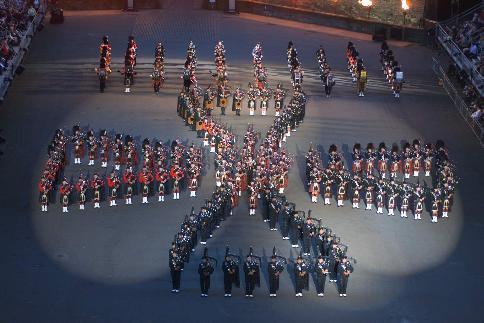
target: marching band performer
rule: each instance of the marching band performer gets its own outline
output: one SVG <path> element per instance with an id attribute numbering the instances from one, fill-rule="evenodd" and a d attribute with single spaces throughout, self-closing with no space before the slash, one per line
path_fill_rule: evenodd
<path id="1" fill-rule="evenodd" d="M 115 139 L 112 145 L 113 152 L 114 166 L 115 170 L 119 171 L 121 165 L 123 161 L 124 150 L 123 149 L 122 135 L 120 134 L 116 134 Z"/>
<path id="2" fill-rule="evenodd" d="M 184 176 L 183 170 L 177 164 L 172 167 L 170 171 L 170 175 L 172 179 L 173 189 L 172 187 L 173 195 L 173 199 L 179 200 L 178 199 L 180 198 L 179 194 L 180 194 L 181 185 L 181 181 Z"/>
<path id="3" fill-rule="evenodd" d="M 94 204 L 94 208 L 100 208 L 101 194 L 102 196 L 102 190 L 104 186 L 104 182 L 100 176 L 98 175 L 100 174 L 95 173 L 92 180 L 91 181 L 91 188 L 93 191 L 94 196 L 93 200 Z"/>
<path id="4" fill-rule="evenodd" d="M 382 178 L 381 177 L 376 185 L 376 192 L 377 192 L 376 196 L 376 200 L 377 214 L 383 214 L 383 210 L 385 199 L 385 185 Z"/>
<path id="5" fill-rule="evenodd" d="M 89 161 L 88 165 L 94 165 L 95 160 L 97 153 L 98 146 L 97 141 L 94 136 L 94 132 L 91 130 L 87 132 L 86 140 L 88 149 L 88 157 Z"/>
<path id="6" fill-rule="evenodd" d="M 181 273 L 181 272 L 183 268 L 183 261 L 182 261 L 175 248 L 170 254 L 169 261 L 169 265 L 172 281 L 172 292 L 174 293 L 178 293 L 180 289 Z"/>
<path id="7" fill-rule="evenodd" d="M 311 193 L 311 200 L 313 203 L 317 203 L 318 201 L 318 196 L 320 192 L 319 185 L 315 178 L 311 184 L 310 183 Z"/>
<path id="8" fill-rule="evenodd" d="M 333 182 L 332 177 L 332 173 L 330 169 L 326 169 L 324 174 L 327 175 L 326 179 L 324 182 L 325 187 L 324 190 L 324 203 L 325 205 L 329 205 L 331 204 L 330 200 L 332 196 L 332 184 Z"/>
<path id="9" fill-rule="evenodd" d="M 121 184 L 119 178 L 116 174 L 114 170 L 113 170 L 107 180 L 108 187 L 110 192 L 110 207 L 115 206 L 117 206 L 116 201 L 116 199 L 118 195 L 118 191 Z"/>
<path id="10" fill-rule="evenodd" d="M 277 261 L 277 257 L 274 253 L 271 257 L 271 261 L 268 264 L 269 283 L 269 287 L 270 297 L 275 297 L 277 296 L 277 292 L 279 288 L 279 278 L 284 269 L 284 267 L 281 263 Z"/>
<path id="11" fill-rule="evenodd" d="M 250 195 L 249 202 L 249 215 L 255 215 L 257 207 L 257 192 L 256 194 L 255 190 L 250 190 L 252 191 Z"/>
<path id="12" fill-rule="evenodd" d="M 417 139 L 416 138 L 413 142 L 413 175 L 414 177 L 418 177 L 419 175 L 421 159 L 421 148 L 420 141 Z"/>
<path id="13" fill-rule="evenodd" d="M 238 287 L 240 286 L 239 271 L 239 266 L 230 256 L 226 254 L 224 262 L 222 264 L 222 268 L 224 275 L 224 287 L 225 297 L 231 297 L 232 293 L 232 287 L 234 283 Z"/>
<path id="14" fill-rule="evenodd" d="M 372 209 L 373 199 L 374 199 L 373 194 L 373 187 L 371 184 L 367 186 L 367 189 L 365 197 L 366 203 L 366 210 L 370 210 Z"/>
<path id="15" fill-rule="evenodd" d="M 389 217 L 390 215 L 394 216 L 394 210 L 396 206 L 396 197 L 397 195 L 395 191 L 395 183 L 393 179 L 394 178 L 392 178 L 389 185 L 387 186 L 387 190 L 386 194 L 388 197 L 388 213 Z"/>
<path id="16" fill-rule="evenodd" d="M 247 256 L 243 266 L 245 275 L 245 286 L 246 292 L 245 296 L 252 298 L 254 290 L 256 285 L 260 285 L 260 268 L 258 262 L 254 260 L 250 252 Z"/>
<path id="17" fill-rule="evenodd" d="M 82 133 L 79 125 L 75 125 L 73 128 L 72 142 L 74 145 L 74 164 L 81 164 L 81 159 L 83 158 L 84 152 L 84 134 Z"/>
<path id="18" fill-rule="evenodd" d="M 304 289 L 308 289 L 309 285 L 309 272 L 308 274 L 309 269 L 307 265 L 303 260 L 301 256 L 298 256 L 296 262 L 294 266 L 294 270 L 296 285 L 296 297 L 301 297 L 303 296 L 302 291 Z"/>
<path id="19" fill-rule="evenodd" d="M 378 170 L 382 179 L 386 179 L 386 174 L 388 159 L 388 154 L 386 150 L 386 146 L 384 142 L 383 142 L 379 144 L 378 152 L 377 157 L 378 155 Z"/>
<path id="20" fill-rule="evenodd" d="M 432 169 L 433 152 L 432 145 L 431 143 L 427 143 L 425 146 L 424 159 L 424 165 L 425 177 L 429 177 Z"/>
<path id="21" fill-rule="evenodd" d="M 339 173 L 337 176 L 338 183 L 337 206 L 340 207 L 344 206 L 344 201 L 346 194 L 346 182 L 343 176 L 343 170 L 342 168 L 339 172 Z"/>
<path id="22" fill-rule="evenodd" d="M 166 184 L 169 178 L 169 176 L 167 172 L 164 168 L 160 166 L 156 172 L 155 177 L 158 184 L 158 201 L 160 202 L 164 202 L 165 195 L 166 193 L 166 188 L 167 190 Z"/>
<path id="23" fill-rule="evenodd" d="M 211 274 L 215 271 L 209 260 L 207 256 L 203 256 L 201 263 L 199 264 L 198 271 L 200 278 L 201 296 L 204 297 L 208 297 L 208 291 L 210 287 L 210 278 Z"/>
<path id="24" fill-rule="evenodd" d="M 190 191 L 190 197 L 196 197 L 196 193 L 198 188 L 198 183 L 197 176 L 192 176 L 189 187 Z"/>
<path id="25" fill-rule="evenodd" d="M 310 255 L 310 249 L 312 245 L 312 241 L 316 231 L 315 225 L 313 223 L 309 213 L 307 218 L 306 221 L 302 227 L 302 232 L 303 240 L 302 238 L 303 245 L 302 252 L 303 250 L 303 255 L 308 256 Z"/>
<path id="26" fill-rule="evenodd" d="M 398 145 L 393 144 L 392 147 L 390 158 L 391 166 L 390 172 L 390 176 L 393 180 L 394 179 L 397 177 L 397 173 L 399 172 L 401 168 L 400 161 L 400 156 L 398 150 Z"/>
<path id="27" fill-rule="evenodd" d="M 70 201 L 70 195 L 72 191 L 72 185 L 70 184 L 69 183 L 65 177 L 60 187 L 61 198 L 61 202 L 63 207 L 63 213 L 67 213 L 68 212 L 68 208 Z"/>
<path id="28" fill-rule="evenodd" d="M 86 179 L 81 175 L 80 175 L 78 180 L 76 184 L 76 190 L 78 191 L 79 195 L 79 208 L 80 210 L 84 210 L 85 208 L 85 204 L 87 199 L 86 197 L 86 193 L 88 188 L 88 184 Z"/>
<path id="29" fill-rule="evenodd" d="M 101 167 L 103 168 L 107 168 L 108 161 L 109 157 L 109 148 L 111 145 L 108 134 L 106 130 L 101 130 L 100 132 L 100 136 L 99 140 L 100 144 Z"/>
<path id="30" fill-rule="evenodd" d="M 348 280 L 350 275 L 353 271 L 354 270 L 346 255 L 344 255 L 341 261 L 338 266 L 338 284 L 339 296 L 342 297 L 346 297 L 347 295 L 347 290 Z"/>
<path id="31" fill-rule="evenodd" d="M 280 110 L 281 111 L 284 105 L 284 99 L 286 95 L 286 91 L 282 88 L 282 84 L 280 83 L 278 83 L 276 89 L 273 93 L 273 95 L 275 106 L 275 115 L 277 118 L 280 114 Z"/>
<path id="32" fill-rule="evenodd" d="M 411 148 L 409 143 L 408 142 L 404 144 L 403 150 L 404 170 L 404 175 L 405 179 L 409 179 L 413 167 L 412 166 L 412 153 Z"/>
<path id="33" fill-rule="evenodd" d="M 359 209 L 360 195 L 360 193 L 362 189 L 362 187 L 359 176 L 355 174 L 353 179 L 352 182 L 353 195 L 352 202 L 352 208 L 355 209 Z"/>
<path id="34" fill-rule="evenodd" d="M 365 170 L 366 176 L 373 175 L 374 164 L 374 160 L 376 156 L 373 143 L 368 143 L 365 154 L 366 163 L 365 166 Z"/>
<path id="35" fill-rule="evenodd" d="M 361 153 L 361 146 L 359 143 L 355 143 L 353 150 L 352 156 L 353 162 L 352 169 L 353 173 L 361 176 L 363 169 L 362 165 L 363 163 L 363 157 Z"/>
<path id="36" fill-rule="evenodd" d="M 414 195 L 415 206 L 414 213 L 414 219 L 417 220 L 421 220 L 421 215 L 423 211 L 423 204 L 424 198 L 422 190 L 420 186 L 420 185 L 417 184 L 417 187 L 415 188 Z"/>
<path id="37" fill-rule="evenodd" d="M 248 103 L 249 115 L 252 116 L 255 114 L 256 104 L 256 99 L 259 95 L 260 91 L 251 84 L 253 83 L 249 83 L 248 85 L 249 89 L 247 91 Z"/>
<path id="38" fill-rule="evenodd" d="M 123 181 L 126 187 L 125 202 L 126 205 L 131 205 L 132 203 L 132 195 L 134 194 L 134 190 L 136 182 L 136 174 L 130 168 L 126 168 L 126 169 L 123 175 Z"/>
<path id="39" fill-rule="evenodd" d="M 261 100 L 260 104 L 261 114 L 262 116 L 266 116 L 267 114 L 268 104 L 271 94 L 270 90 L 268 88 L 264 88 L 259 91 L 259 95 Z"/>
<path id="40" fill-rule="evenodd" d="M 410 202 L 410 191 L 407 184 L 404 181 L 403 187 L 402 194 L 401 213 L 400 211 L 402 219 L 407 217 L 407 214 L 406 214 L 408 210 Z"/>
<path id="41" fill-rule="evenodd" d="M 53 187 L 51 181 L 48 180 L 44 177 L 42 177 L 38 185 L 38 187 L 40 195 L 41 211 L 43 212 L 47 212 L 48 208 L 49 199 L 49 195 Z"/>
<path id="42" fill-rule="evenodd" d="M 357 82 L 358 94 L 360 97 L 364 97 L 366 95 L 364 94 L 367 81 L 367 71 L 365 67 L 362 67 L 357 73 Z"/>
<path id="43" fill-rule="evenodd" d="M 241 106 L 242 108 L 242 102 L 245 96 L 245 94 L 240 87 L 237 87 L 234 92 L 233 95 L 232 107 L 232 111 L 235 111 L 237 116 L 240 116 Z"/>
<path id="44" fill-rule="evenodd" d="M 145 167 L 143 167 L 143 169 L 139 174 L 138 180 L 139 182 L 142 186 L 142 204 L 148 204 L 148 197 L 150 194 L 150 186 L 154 179 L 154 178 L 151 172 Z"/>
<path id="45" fill-rule="evenodd" d="M 324 296 L 325 285 L 327 276 L 329 272 L 329 263 L 326 257 L 326 260 L 321 254 L 318 258 L 318 261 L 315 267 L 316 275 L 316 288 L 317 294 L 320 298 Z"/>

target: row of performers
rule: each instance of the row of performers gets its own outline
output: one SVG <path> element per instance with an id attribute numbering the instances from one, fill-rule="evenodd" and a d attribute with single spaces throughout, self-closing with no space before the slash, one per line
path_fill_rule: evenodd
<path id="1" fill-rule="evenodd" d="M 377 149 L 373 143 L 368 143 L 364 151 L 358 142 L 353 146 L 351 171 L 355 174 L 360 175 L 374 175 L 375 169 L 379 176 L 385 179 L 388 172 L 391 178 L 397 178 L 399 174 L 403 174 L 403 178 L 419 177 L 422 171 L 425 177 L 429 177 L 433 176 L 438 183 L 443 184 L 444 181 L 450 181 L 454 182 L 454 167 L 450 161 L 444 143 L 440 140 L 433 146 L 430 142 L 423 146 L 418 139 L 414 139 L 412 146 L 409 142 L 404 143 L 401 152 L 397 144 L 393 144 L 390 150 L 387 147 L 384 142 L 380 143 Z M 340 170 L 345 168 L 343 155 L 333 143 L 328 150 L 328 163 L 327 168 L 334 170 Z M 310 160 L 316 158 L 322 160 L 318 153 L 311 146 L 306 156 L 307 163 L 316 164 Z M 324 166 L 321 161 L 317 168 Z"/>
<path id="2" fill-rule="evenodd" d="M 264 205 L 263 216 L 264 222 L 269 223 L 269 229 L 273 231 L 277 231 L 277 225 L 279 227 L 283 240 L 290 240 L 292 248 L 298 248 L 302 246 L 301 252 L 306 256 L 310 256 L 312 251 L 316 254 L 320 254 L 327 257 L 331 256 L 331 252 L 342 252 L 346 253 L 347 247 L 341 243 L 340 238 L 335 235 L 330 228 L 322 226 L 321 219 L 311 218 L 311 209 L 306 217 L 306 211 L 297 210 L 295 204 L 287 201 L 285 196 L 273 188 L 268 188 L 263 195 L 263 200 Z"/>
<path id="3" fill-rule="evenodd" d="M 223 91 L 215 90 L 210 86 L 204 92 L 202 104 L 200 104 L 201 94 L 196 88 L 188 93 L 181 91 L 178 98 L 177 108 L 177 112 L 193 130 L 201 131 L 202 124 L 200 121 L 206 116 L 210 116 L 216 107 L 220 109 L 222 115 L 225 115 L 226 108 L 229 106 L 229 100 L 230 92 L 227 87 Z M 284 99 L 286 95 L 286 91 L 280 83 L 275 90 L 271 91 L 267 88 L 262 91 L 260 91 L 249 84 L 249 90 L 245 92 L 240 88 L 236 88 L 233 93 L 232 108 L 236 115 L 240 116 L 242 108 L 242 103 L 246 95 L 248 100 L 247 106 L 250 115 L 254 115 L 257 108 L 257 104 L 256 100 L 260 98 L 260 105 L 261 115 L 266 115 L 269 108 L 271 96 L 274 100 L 275 116 L 279 115 L 284 106 Z"/>
<path id="4" fill-rule="evenodd" d="M 94 131 L 90 130 L 84 133 L 78 124 L 73 127 L 73 134 L 71 138 L 74 160 L 74 164 L 81 164 L 87 150 L 88 165 L 95 165 L 95 161 L 99 158 L 101 161 L 101 167 L 108 168 L 108 163 L 111 159 L 115 170 L 119 170 L 123 164 L 128 168 L 136 166 L 141 162 L 142 166 L 151 169 L 158 167 L 166 167 L 169 161 L 173 164 L 183 165 L 186 161 L 188 167 L 201 165 L 202 159 L 201 149 L 196 147 L 192 144 L 188 148 L 181 144 L 178 140 L 174 140 L 169 148 L 166 144 L 159 141 L 152 142 L 146 137 L 142 142 L 140 151 L 133 137 L 129 135 L 117 134 L 111 139 L 106 130 L 101 130 L 97 137 Z"/>
<path id="5" fill-rule="evenodd" d="M 386 41 L 383 41 L 380 52 L 380 59 L 382 71 L 383 71 L 389 84 L 391 84 L 394 96 L 397 98 L 400 96 L 401 89 L 404 82 L 404 76 L 400 66 L 398 62 L 395 58 L 392 50 L 390 50 Z"/>
<path id="6" fill-rule="evenodd" d="M 351 176 L 350 173 L 342 169 L 338 170 L 333 170 L 329 168 L 324 169 L 317 167 L 321 164 L 319 158 L 311 158 L 308 162 L 306 171 L 308 187 L 311 197 L 312 203 L 317 203 L 320 195 L 324 197 L 324 201 L 325 205 L 329 205 L 333 196 L 336 195 L 337 203 L 338 207 L 344 205 L 344 201 L 348 198 L 352 201 L 353 208 L 359 208 L 359 204 L 362 198 L 366 203 L 366 209 L 371 210 L 374 204 L 378 214 L 383 214 L 383 208 L 387 207 L 388 211 L 388 215 L 395 215 L 394 211 L 400 204 L 400 211 L 401 217 L 407 217 L 407 211 L 413 209 L 415 219 L 420 219 L 425 206 L 426 199 L 430 202 L 430 208 L 432 216 L 432 222 L 437 222 L 438 216 L 447 217 L 451 207 L 455 188 L 454 183 L 447 181 L 440 185 L 432 189 L 422 188 L 419 184 L 415 185 L 405 182 L 398 182 L 393 178 L 386 180 L 382 178 L 377 179 L 371 174 L 362 177 L 357 174 Z M 413 208 L 409 207 L 413 204 Z"/>
<path id="7" fill-rule="evenodd" d="M 148 198 L 153 195 L 158 196 L 158 201 L 163 203 L 170 190 L 173 195 L 173 199 L 179 199 L 181 190 L 187 185 L 190 192 L 190 197 L 195 197 L 199 186 L 200 173 L 195 171 L 187 172 L 179 167 L 172 167 L 169 171 L 161 167 L 154 172 L 144 168 L 138 174 L 131 168 L 127 168 L 121 176 L 114 169 L 105 179 L 96 172 L 90 180 L 86 176 L 80 175 L 76 183 L 72 184 L 67 178 L 63 179 L 59 187 L 60 199 L 63 208 L 63 212 L 68 212 L 68 208 L 73 202 L 73 195 L 76 191 L 76 198 L 80 210 L 84 210 L 86 205 L 90 200 L 93 204 L 94 208 L 100 208 L 101 201 L 105 200 L 109 200 L 111 206 L 117 206 L 116 201 L 121 198 L 125 198 L 125 205 L 132 205 L 132 197 L 139 194 L 142 195 L 142 204 L 149 204 Z M 41 180 L 38 185 L 40 197 L 41 211 L 47 212 L 49 204 L 53 201 L 54 187 L 52 183 Z"/>
<path id="8" fill-rule="evenodd" d="M 325 257 L 321 255 L 315 259 L 299 255 L 295 260 L 289 261 L 284 257 L 278 255 L 274 246 L 272 255 L 267 264 L 269 297 L 276 297 L 280 286 L 280 278 L 285 269 L 289 269 L 289 262 L 291 262 L 295 285 L 295 297 L 302 297 L 303 290 L 309 290 L 309 279 L 312 275 L 315 284 L 317 295 L 323 298 L 325 290 L 328 275 L 331 282 L 337 282 L 337 286 L 340 297 L 346 297 L 349 277 L 353 272 L 354 268 L 349 258 L 344 253 L 334 258 Z M 222 266 L 224 289 L 224 297 L 232 297 L 233 286 L 240 288 L 240 265 L 244 273 L 245 291 L 245 297 L 250 298 L 254 297 L 255 288 L 261 286 L 260 281 L 262 262 L 262 257 L 255 255 L 252 246 L 243 262 L 239 255 L 232 254 L 227 246 Z M 200 283 L 201 297 L 208 297 L 212 277 L 218 264 L 217 258 L 208 256 L 208 249 L 206 248 L 197 269 Z M 169 265 L 172 281 L 172 293 L 180 292 L 181 275 L 184 265 L 183 258 L 179 255 L 177 247 L 173 246 L 170 250 L 169 257 Z"/>
<path id="9" fill-rule="evenodd" d="M 329 98 L 331 94 L 332 88 L 335 84 L 335 81 L 334 76 L 329 65 L 327 61 L 327 58 L 323 46 L 319 46 L 321 47 L 316 51 L 316 56 L 318 63 L 320 78 L 324 86 L 325 90 L 326 97 Z"/>
<path id="10" fill-rule="evenodd" d="M 357 84 L 357 90 L 358 96 L 364 96 L 367 79 L 367 72 L 366 68 L 363 63 L 363 59 L 359 55 L 359 53 L 355 46 L 352 42 L 348 42 L 346 50 L 346 56 L 348 65 L 348 69 L 351 74 L 353 82 Z"/>
<path id="11" fill-rule="evenodd" d="M 303 77 L 304 73 L 303 69 L 298 57 L 297 51 L 292 41 L 289 41 L 287 51 L 287 58 L 288 66 L 291 76 L 291 80 L 293 87 L 298 86 L 302 86 Z"/>

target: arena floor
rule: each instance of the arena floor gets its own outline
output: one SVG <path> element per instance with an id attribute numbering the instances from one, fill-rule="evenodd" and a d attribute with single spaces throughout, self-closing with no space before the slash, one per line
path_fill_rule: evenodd
<path id="1" fill-rule="evenodd" d="M 406 82 L 400 100 L 393 97 L 379 66 L 379 44 L 372 42 L 368 35 L 244 14 L 237 16 L 198 10 L 181 10 L 169 7 L 160 11 L 67 13 L 64 25 L 48 25 L 34 39 L 25 61 L 25 72 L 16 78 L 0 111 L 0 134 L 7 139 L 0 162 L 0 203 L 1 289 L 0 298 L 0 322 L 192 322 L 303 321 L 413 322 L 482 321 L 483 261 L 480 249 L 484 239 L 482 188 L 484 153 L 432 73 L 432 51 L 415 43 L 389 42 L 405 72 Z M 197 45 L 199 83 L 205 87 L 210 81 L 209 70 L 213 69 L 213 47 L 218 39 L 224 40 L 230 83 L 245 87 L 252 77 L 251 51 L 257 40 L 262 42 L 271 87 L 281 80 L 287 89 L 290 85 L 285 51 L 289 39 L 294 42 L 305 70 L 304 89 L 309 98 L 305 121 L 287 141 L 287 150 L 296 157 L 289 176 L 287 197 L 303 210 L 310 209 L 349 246 L 348 254 L 358 260 L 350 280 L 347 298 L 339 298 L 334 284 L 328 282 L 324 299 L 316 297 L 313 281 L 303 298 L 294 298 L 293 276 L 285 270 L 277 299 L 269 298 L 266 277 L 252 299 L 243 298 L 243 290 L 236 290 L 232 299 L 224 299 L 222 273 L 219 266 L 212 278 L 210 298 L 200 299 L 196 267 L 203 248 L 198 247 L 192 260 L 182 274 L 182 293 L 173 296 L 168 266 L 168 248 L 184 217 L 194 205 L 197 210 L 214 189 L 213 156 L 208 157 L 198 199 L 189 199 L 186 191 L 179 201 L 168 200 L 163 206 L 158 204 L 109 207 L 104 203 L 99 211 L 88 206 L 83 214 L 73 207 L 67 216 L 61 212 L 59 203 L 52 205 L 48 213 L 40 212 L 36 185 L 46 156 L 47 146 L 56 128 L 70 129 L 74 123 L 97 130 L 104 128 L 129 134 L 139 139 L 143 137 L 201 143 L 176 115 L 176 98 L 181 85 L 181 66 L 189 39 Z M 366 211 L 311 204 L 304 185 L 304 156 L 310 144 L 326 151 L 333 142 L 344 150 L 347 165 L 352 144 L 385 141 L 388 145 L 415 138 L 429 141 L 444 140 L 456 165 L 460 180 L 451 217 L 434 225 L 426 212 L 422 221 L 377 215 Z M 251 245 L 266 260 L 275 245 L 281 255 L 294 259 L 298 252 L 276 232 L 270 231 L 259 215 L 249 218 L 247 206 L 243 202 L 207 243 L 211 254 L 222 260 L 226 244 L 244 256 Z M 98 61 L 98 46 L 102 35 L 108 34 L 113 46 L 113 64 L 121 63 L 128 36 L 133 33 L 138 43 L 138 76 L 131 94 L 124 94 L 121 75 L 112 73 L 105 93 L 99 93 L 95 68 Z M 367 96 L 358 98 L 347 71 L 344 51 L 348 40 L 355 43 L 368 68 L 369 78 Z M 152 93 L 149 75 L 155 44 L 160 40 L 166 46 L 167 80 L 160 96 Z M 315 52 L 322 43 L 338 82 L 331 98 L 327 99 L 319 80 Z M 242 137 L 249 122 L 264 134 L 273 117 L 250 117 L 245 110 L 239 118 L 229 111 L 227 117 L 217 116 Z M 68 166 L 71 177 L 88 168 Z"/>

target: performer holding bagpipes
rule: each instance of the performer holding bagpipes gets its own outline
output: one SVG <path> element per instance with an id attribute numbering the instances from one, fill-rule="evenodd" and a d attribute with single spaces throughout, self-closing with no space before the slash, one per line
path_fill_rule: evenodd
<path id="1" fill-rule="evenodd" d="M 132 203 L 132 196 L 135 194 L 134 189 L 135 191 L 136 179 L 136 174 L 130 168 L 126 168 L 126 169 L 123 175 L 123 181 L 125 185 L 126 189 L 125 190 L 125 204 L 127 205 L 131 205 Z"/>
<path id="2" fill-rule="evenodd" d="M 64 178 L 60 187 L 61 201 L 61 202 L 63 209 L 62 213 L 67 213 L 68 211 L 68 207 L 70 203 L 70 195 L 72 191 L 73 188 L 66 178 Z"/>
<path id="3" fill-rule="evenodd" d="M 317 295 L 320 297 L 324 297 L 324 295 L 326 279 L 329 273 L 329 262 L 327 257 L 323 257 L 323 255 L 319 255 L 318 260 L 315 266 L 316 278 L 315 286 L 316 286 Z"/>
<path id="4" fill-rule="evenodd" d="M 347 288 L 349 277 L 353 271 L 354 270 L 352 265 L 348 259 L 346 255 L 344 255 L 341 261 L 338 266 L 338 284 L 339 296 L 342 297 L 346 297 L 347 295 Z"/>
<path id="5" fill-rule="evenodd" d="M 246 292 L 244 296 L 252 298 L 254 290 L 257 284 L 260 288 L 260 258 L 254 255 L 251 247 L 249 252 L 244 263 L 243 267 L 245 275 L 245 288 Z"/>
<path id="6" fill-rule="evenodd" d="M 93 200 L 94 204 L 94 208 L 100 208 L 100 202 L 102 198 L 102 191 L 104 187 L 104 180 L 98 175 L 100 174 L 95 173 L 92 180 L 91 181 L 91 188 L 93 191 L 93 196 L 94 194 Z"/>
<path id="7" fill-rule="evenodd" d="M 217 261 L 213 258 L 208 256 L 208 250 L 209 249 L 205 248 L 204 253 L 204 255 L 198 267 L 198 272 L 200 280 L 201 296 L 204 297 L 208 297 L 208 292 L 210 288 L 210 279 L 211 275 L 214 271 L 214 266 L 212 263 L 213 261 Z"/>
<path id="8" fill-rule="evenodd" d="M 279 278 L 284 270 L 285 263 L 285 258 L 277 256 L 275 247 L 274 246 L 272 255 L 271 260 L 268 264 L 269 285 L 269 289 L 270 297 L 276 297 L 279 289 Z"/>
<path id="9" fill-rule="evenodd" d="M 294 272 L 296 284 L 296 297 L 301 297 L 303 296 L 302 291 L 304 289 L 308 290 L 309 288 L 309 269 L 310 271 L 309 265 L 307 261 L 303 261 L 303 259 L 301 255 L 300 254 L 297 258 L 296 262 L 294 265 Z"/>
<path id="10" fill-rule="evenodd" d="M 110 202 L 110 207 L 115 206 L 117 206 L 116 201 L 118 195 L 121 182 L 118 175 L 116 174 L 114 170 L 113 170 L 107 180 L 108 188 L 109 188 Z"/>
<path id="11" fill-rule="evenodd" d="M 224 275 L 224 293 L 225 291 L 224 297 L 232 297 L 232 288 L 234 284 L 238 289 L 240 286 L 239 267 L 240 261 L 240 257 L 235 255 L 230 254 L 229 247 L 226 247 L 226 250 L 224 262 L 222 264 L 222 268 Z"/>
<path id="12" fill-rule="evenodd" d="M 139 173 L 138 180 L 141 185 L 142 189 L 142 204 L 147 204 L 149 203 L 148 198 L 150 194 L 150 186 L 154 179 L 153 174 L 145 167 L 143 167 L 143 170 Z"/>
<path id="13" fill-rule="evenodd" d="M 78 180 L 76 184 L 76 190 L 78 191 L 79 195 L 79 208 L 80 210 L 84 210 L 85 208 L 85 204 L 87 200 L 87 198 L 86 194 L 88 187 L 89 186 L 87 181 L 84 177 L 83 175 L 80 175 Z"/>

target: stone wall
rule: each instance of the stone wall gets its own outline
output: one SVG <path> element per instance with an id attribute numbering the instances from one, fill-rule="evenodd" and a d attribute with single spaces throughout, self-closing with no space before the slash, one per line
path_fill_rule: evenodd
<path id="1" fill-rule="evenodd" d="M 367 19 L 387 24 L 396 25 L 403 25 L 403 12 L 401 8 L 401 0 L 372 0 L 372 6 L 370 11 L 356 0 L 255 0 L 247 0 L 250 2 L 257 2 L 272 5 L 283 6 L 320 12 L 344 16 L 352 18 Z M 425 0 L 407 0 L 407 4 L 411 7 L 406 13 L 405 22 L 407 26 L 418 27 L 422 27 L 425 3 Z"/>
<path id="2" fill-rule="evenodd" d="M 65 10 L 101 10 L 116 9 L 120 10 L 125 8 L 125 0 L 59 0 L 59 6 Z M 136 9 L 157 9 L 161 7 L 159 0 L 135 0 Z"/>

